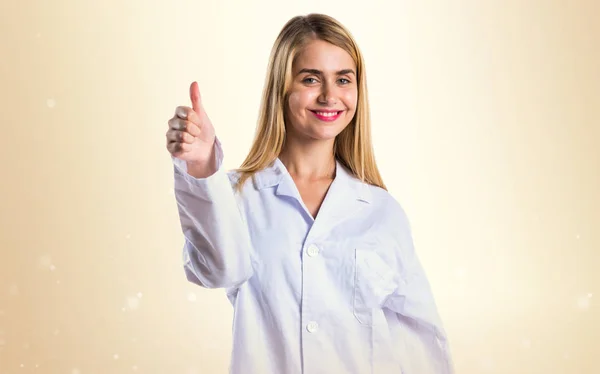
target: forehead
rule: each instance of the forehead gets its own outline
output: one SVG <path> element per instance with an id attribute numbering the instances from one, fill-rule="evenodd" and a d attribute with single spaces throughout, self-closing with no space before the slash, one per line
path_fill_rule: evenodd
<path id="1" fill-rule="evenodd" d="M 321 70 L 325 72 L 329 71 L 333 72 L 345 69 L 356 69 L 355 64 L 350 54 L 343 49 L 326 41 L 320 40 L 310 40 L 299 52 L 293 64 L 293 70 L 296 71 L 306 68 Z"/>

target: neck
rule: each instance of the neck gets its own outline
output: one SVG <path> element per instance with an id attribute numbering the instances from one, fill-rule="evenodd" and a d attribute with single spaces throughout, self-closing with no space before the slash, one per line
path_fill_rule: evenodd
<path id="1" fill-rule="evenodd" d="M 279 158 L 285 166 L 292 177 L 296 179 L 311 180 L 334 179 L 335 176 L 336 164 L 333 147 L 334 141 L 323 141 L 302 143 L 288 138 Z"/>

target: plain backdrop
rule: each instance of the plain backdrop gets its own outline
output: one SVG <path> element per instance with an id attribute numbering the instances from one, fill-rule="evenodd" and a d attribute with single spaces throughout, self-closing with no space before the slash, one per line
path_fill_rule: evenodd
<path id="1" fill-rule="evenodd" d="M 225 147 L 225 168 L 238 167 L 248 150 L 254 131 L 270 48 L 283 24 L 292 16 L 320 11 L 339 19 L 353 33 L 366 58 L 376 157 L 387 185 L 409 214 L 417 249 L 430 280 L 449 335 L 458 374 L 599 373 L 600 223 L 600 7 L 597 1 L 301 1 L 51 1 L 29 0 L 0 4 L 0 104 L 2 180 L 0 194 L 0 374 L 226 373 L 230 354 L 232 308 L 221 290 L 204 290 L 186 281 L 181 262 L 182 237 L 173 192 L 173 170 L 163 137 L 176 105 L 189 105 L 188 86 L 197 79 L 205 106 Z"/>

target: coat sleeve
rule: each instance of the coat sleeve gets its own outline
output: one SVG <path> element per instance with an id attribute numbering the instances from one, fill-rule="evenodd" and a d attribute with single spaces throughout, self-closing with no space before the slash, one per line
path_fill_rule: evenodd
<path id="1" fill-rule="evenodd" d="M 394 218 L 390 220 L 394 227 L 393 234 L 397 257 L 396 267 L 394 276 L 397 287 L 393 293 L 387 297 L 382 306 L 396 313 L 398 319 L 401 323 L 403 345 L 402 354 L 407 356 L 403 358 L 403 374 L 454 374 L 453 362 L 449 346 L 448 337 L 437 309 L 432 290 L 424 269 L 414 248 L 410 225 L 404 210 L 400 207 L 394 214 Z"/>
<path id="2" fill-rule="evenodd" d="M 244 220 L 239 201 L 232 184 L 233 176 L 222 169 L 223 153 L 221 144 L 217 138 L 215 144 L 217 172 L 207 178 L 196 178 L 188 174 L 185 162 L 172 156 L 174 171 L 174 190 L 182 232 L 185 240 L 183 248 L 183 265 L 186 276 L 189 281 L 205 288 L 225 288 L 238 287 L 252 276 L 253 270 L 251 263 L 251 241 L 247 226 Z"/>

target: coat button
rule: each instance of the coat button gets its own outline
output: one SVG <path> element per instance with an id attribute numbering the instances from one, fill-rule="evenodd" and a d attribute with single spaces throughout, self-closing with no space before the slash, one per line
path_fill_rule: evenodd
<path id="1" fill-rule="evenodd" d="M 319 249 L 316 245 L 312 244 L 308 247 L 307 252 L 307 254 L 311 257 L 313 257 L 319 254 Z"/>
<path id="2" fill-rule="evenodd" d="M 308 332 L 313 333 L 317 332 L 319 327 L 317 322 L 313 321 L 312 321 L 307 324 L 307 328 Z"/>

